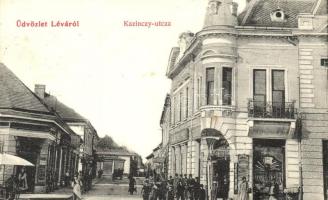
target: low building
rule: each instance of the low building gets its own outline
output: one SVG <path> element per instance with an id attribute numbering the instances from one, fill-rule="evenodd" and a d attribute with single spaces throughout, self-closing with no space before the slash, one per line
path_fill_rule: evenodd
<path id="1" fill-rule="evenodd" d="M 98 170 L 101 169 L 103 170 L 103 175 L 106 176 L 111 176 L 113 175 L 115 171 L 122 171 L 123 175 L 127 176 L 132 173 L 132 168 L 131 168 L 133 161 L 138 161 L 138 157 L 139 157 L 136 153 L 132 153 L 128 152 L 125 150 L 120 150 L 112 149 L 114 150 L 102 151 L 98 151 L 97 154 L 97 166 Z"/>
<path id="2" fill-rule="evenodd" d="M 75 134 L 63 120 L 54 112 L 36 95 L 24 85 L 18 77 L 7 68 L 4 64 L 0 64 L 0 141 L 3 152 L 19 156 L 31 162 L 34 166 L 25 168 L 27 175 L 27 183 L 28 187 L 27 192 L 46 192 L 56 187 L 61 178 L 61 172 L 65 168 L 68 158 L 62 154 L 66 146 L 71 146 L 72 138 Z M 16 175 L 21 171 L 22 167 L 5 166 L 1 166 L 0 171 L 0 180 L 3 184 L 3 178 L 6 180 L 11 174 Z"/>
<path id="3" fill-rule="evenodd" d="M 89 174 L 91 173 L 94 178 L 96 174 L 95 148 L 98 139 L 98 135 L 96 130 L 90 122 L 89 120 L 82 116 L 73 109 L 58 100 L 58 98 L 50 94 L 45 91 L 46 87 L 45 85 L 35 85 L 35 92 L 41 99 L 52 111 L 56 112 L 65 123 L 73 130 L 75 134 L 81 138 L 81 144 L 80 149 L 68 148 L 65 150 L 73 153 L 74 158 L 74 162 L 71 163 L 67 163 L 67 167 L 73 165 L 77 165 L 77 169 L 69 171 L 72 176 L 78 172 L 78 171 L 82 171 L 82 174 Z M 62 173 L 62 178 L 67 171 L 65 169 Z"/>

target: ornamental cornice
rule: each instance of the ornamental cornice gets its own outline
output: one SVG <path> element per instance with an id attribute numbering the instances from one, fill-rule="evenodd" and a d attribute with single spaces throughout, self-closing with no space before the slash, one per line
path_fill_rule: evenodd
<path id="1" fill-rule="evenodd" d="M 216 57 L 225 58 L 230 58 L 234 59 L 238 57 L 237 56 L 229 54 L 221 54 L 215 53 L 217 54 L 206 55 L 202 56 L 201 59 L 202 60 L 209 58 L 218 58 Z"/>

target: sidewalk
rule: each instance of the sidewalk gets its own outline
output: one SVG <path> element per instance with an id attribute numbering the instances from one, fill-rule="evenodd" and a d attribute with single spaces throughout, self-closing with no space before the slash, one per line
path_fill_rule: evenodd
<path id="1" fill-rule="evenodd" d="M 40 193 L 28 194 L 21 194 L 19 198 L 21 200 L 46 200 L 50 199 L 63 200 L 73 200 L 72 189 L 71 187 L 62 187 L 64 188 L 60 188 L 52 192 L 44 194 Z"/>

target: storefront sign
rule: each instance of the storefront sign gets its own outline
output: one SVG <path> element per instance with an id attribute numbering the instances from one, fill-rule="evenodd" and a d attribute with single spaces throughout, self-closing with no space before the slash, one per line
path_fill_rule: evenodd
<path id="1" fill-rule="evenodd" d="M 42 155 L 41 153 L 40 158 L 39 165 L 46 165 L 47 163 L 47 157 L 46 156 L 48 155 Z"/>
<path id="2" fill-rule="evenodd" d="M 173 144 L 184 141 L 189 139 L 189 129 L 185 128 L 187 129 L 184 129 L 172 135 L 172 144 Z"/>
<path id="3" fill-rule="evenodd" d="M 45 182 L 46 172 L 46 166 L 44 165 L 39 165 L 38 168 L 38 183 L 43 183 Z"/>
<path id="4" fill-rule="evenodd" d="M 249 181 L 249 155 L 242 154 L 244 155 L 238 155 L 238 162 L 236 166 L 235 164 L 235 186 L 234 184 L 235 189 L 234 190 L 236 194 L 238 191 L 238 186 L 240 182 L 241 182 L 243 177 L 246 177 L 246 180 Z"/>
<path id="5" fill-rule="evenodd" d="M 280 122 L 260 121 L 255 121 L 253 127 L 250 127 L 249 131 L 249 135 L 252 137 L 259 138 L 285 138 L 290 137 L 289 135 L 291 124 L 290 122 Z"/>

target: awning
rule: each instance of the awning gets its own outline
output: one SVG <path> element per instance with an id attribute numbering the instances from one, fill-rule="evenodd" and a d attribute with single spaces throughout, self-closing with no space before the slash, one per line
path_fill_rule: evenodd
<path id="1" fill-rule="evenodd" d="M 48 139 L 52 141 L 55 141 L 56 138 L 52 134 L 48 132 L 34 131 L 25 130 L 17 129 L 10 129 L 9 131 L 9 135 L 16 136 L 32 138 Z"/>

